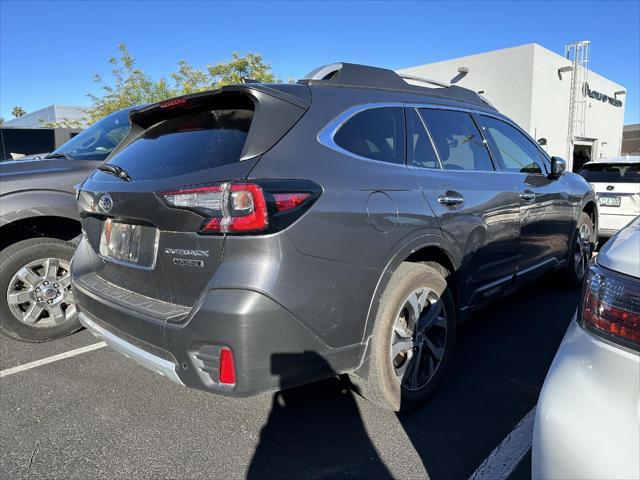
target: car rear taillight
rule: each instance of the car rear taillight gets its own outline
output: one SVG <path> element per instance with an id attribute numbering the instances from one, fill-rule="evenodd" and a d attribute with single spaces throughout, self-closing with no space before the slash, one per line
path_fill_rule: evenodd
<path id="1" fill-rule="evenodd" d="M 581 309 L 581 318 L 583 326 L 591 331 L 619 344 L 636 349 L 640 348 L 640 281 L 634 280 L 629 277 L 592 265 L 585 284 Z"/>
<path id="2" fill-rule="evenodd" d="M 198 233 L 213 234 L 227 233 L 236 234 L 275 231 L 285 227 L 297 218 L 320 193 L 319 187 L 311 182 L 303 181 L 299 184 L 294 181 L 279 182 L 275 181 L 266 181 L 267 190 L 257 183 L 239 182 L 227 182 L 220 184 L 186 188 L 160 192 L 158 193 L 170 206 L 192 210 L 206 217 Z M 311 189 L 308 191 L 273 191 L 282 188 L 289 190 L 297 186 Z M 270 218 L 274 225 L 270 229 Z"/>
<path id="3" fill-rule="evenodd" d="M 240 184 L 224 183 L 218 185 L 184 189 L 165 192 L 161 194 L 170 205 L 181 208 L 192 209 L 209 217 L 202 225 L 200 232 L 205 233 L 252 232 L 263 230 L 269 225 L 264 195 L 261 188 L 255 184 Z"/>
<path id="4" fill-rule="evenodd" d="M 277 211 L 285 211 L 290 209 L 295 208 L 304 203 L 311 195 L 310 193 L 277 193 L 273 195 L 275 200 Z"/>

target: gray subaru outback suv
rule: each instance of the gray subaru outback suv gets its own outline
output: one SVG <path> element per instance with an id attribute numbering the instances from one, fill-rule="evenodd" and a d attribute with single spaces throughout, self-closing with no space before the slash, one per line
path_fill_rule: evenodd
<path id="1" fill-rule="evenodd" d="M 432 88 L 410 84 L 390 70 L 344 63 L 319 68 L 297 84 L 243 84 L 169 100 L 131 112 L 132 129 L 119 151 L 85 181 L 78 194 L 84 235 L 71 264 L 72 276 L 81 324 L 124 354 L 180 384 L 224 395 L 245 396 L 272 389 L 286 388 L 337 374 L 349 374 L 357 391 L 386 408 L 398 410 L 416 406 L 433 391 L 451 359 L 457 324 L 475 309 L 550 270 L 564 269 L 569 281 L 580 282 L 596 239 L 597 204 L 589 185 L 579 176 L 564 172 L 564 161 L 549 157 L 526 133 L 474 92 L 455 86 Z"/>

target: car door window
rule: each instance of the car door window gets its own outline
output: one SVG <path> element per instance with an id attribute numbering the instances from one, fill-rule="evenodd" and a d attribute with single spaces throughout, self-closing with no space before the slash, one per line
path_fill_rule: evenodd
<path id="1" fill-rule="evenodd" d="M 436 169 L 440 169 L 440 164 L 428 133 L 425 128 L 423 122 L 415 109 L 411 108 L 406 110 L 407 126 L 407 136 L 408 164 L 416 167 Z"/>
<path id="2" fill-rule="evenodd" d="M 525 173 L 530 174 L 542 174 L 540 154 L 539 148 L 523 134 L 515 128 L 507 123 L 492 117 L 481 115 L 482 126 L 486 135 L 492 143 L 499 163 L 504 171 Z"/>
<path id="3" fill-rule="evenodd" d="M 437 149 L 443 168 L 449 170 L 462 170 L 493 171 L 494 167 L 482 136 L 470 114 L 466 112 L 437 109 L 420 109 L 420 113 L 426 124 Z"/>
<path id="4" fill-rule="evenodd" d="M 403 109 L 399 107 L 382 107 L 364 110 L 351 117 L 338 131 L 334 136 L 333 140 L 340 147 L 358 156 L 374 160 L 399 164 L 404 164 L 404 150 L 405 138 Z"/>

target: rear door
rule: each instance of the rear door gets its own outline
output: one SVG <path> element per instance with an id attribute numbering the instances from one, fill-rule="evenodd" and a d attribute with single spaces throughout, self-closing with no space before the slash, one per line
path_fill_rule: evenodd
<path id="1" fill-rule="evenodd" d="M 546 269 L 552 267 L 565 258 L 573 225 L 573 206 L 568 189 L 562 178 L 550 178 L 537 145 L 510 123 L 491 116 L 479 115 L 478 117 L 486 137 L 504 175 L 512 178 L 516 181 L 521 203 L 520 212 L 520 237 L 517 268 L 518 276 L 524 279 L 537 275 Z"/>
<path id="2" fill-rule="evenodd" d="M 432 108 L 407 108 L 406 112 L 408 127 L 408 160 L 420 182 L 424 195 L 437 217 L 444 235 L 456 244 L 463 256 L 460 278 L 463 287 L 460 292 L 462 304 L 477 306 L 509 289 L 515 272 L 519 230 L 519 199 L 513 178 L 496 171 L 485 142 L 471 114 L 467 112 Z"/>

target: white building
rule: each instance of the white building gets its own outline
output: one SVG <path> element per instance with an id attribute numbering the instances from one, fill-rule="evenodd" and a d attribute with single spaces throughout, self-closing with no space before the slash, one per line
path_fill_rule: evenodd
<path id="1" fill-rule="evenodd" d="M 88 125 L 86 119 L 87 115 L 86 108 L 74 106 L 55 105 L 51 105 L 46 107 L 26 114 L 22 116 L 5 121 L 3 125 L 8 127 L 29 128 L 42 128 L 51 123 L 64 123 L 65 121 L 74 122 L 78 121 L 81 128 L 86 128 Z"/>
<path id="2" fill-rule="evenodd" d="M 567 158 L 569 168 L 578 167 L 587 159 L 619 156 L 621 151 L 626 88 L 591 71 L 572 67 L 572 61 L 535 43 L 398 70 L 404 74 L 423 77 L 468 88 L 480 92 L 501 112 L 507 115 L 537 139 L 547 139 L 544 147 L 549 154 Z M 573 141 L 569 141 L 570 100 L 572 77 L 575 70 L 576 74 L 574 109 L 578 119 L 583 118 L 573 129 L 572 135 Z"/>

